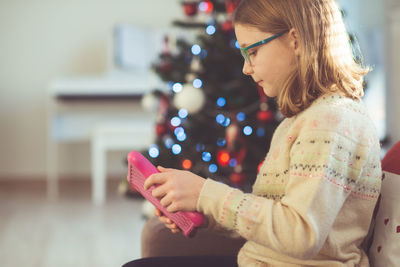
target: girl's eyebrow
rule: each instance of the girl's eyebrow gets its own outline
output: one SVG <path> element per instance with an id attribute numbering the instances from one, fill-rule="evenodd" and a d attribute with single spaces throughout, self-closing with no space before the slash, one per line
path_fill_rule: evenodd
<path id="1" fill-rule="evenodd" d="M 241 48 L 247 47 L 247 43 L 243 42 L 245 43 L 238 42 L 240 41 L 236 38 L 235 38 L 238 44 Z M 243 39 L 242 41 L 244 41 Z"/>

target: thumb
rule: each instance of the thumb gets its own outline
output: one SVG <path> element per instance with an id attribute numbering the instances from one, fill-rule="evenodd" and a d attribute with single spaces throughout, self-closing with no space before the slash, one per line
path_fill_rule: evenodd
<path id="1" fill-rule="evenodd" d="M 157 166 L 157 169 L 161 172 L 166 172 L 174 170 L 175 169 L 170 168 L 166 168 L 161 166 Z"/>

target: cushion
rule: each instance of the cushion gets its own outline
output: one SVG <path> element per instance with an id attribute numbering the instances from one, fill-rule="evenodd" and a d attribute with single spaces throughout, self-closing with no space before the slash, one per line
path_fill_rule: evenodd
<path id="1" fill-rule="evenodd" d="M 151 217 L 146 223 L 142 231 L 141 241 L 142 257 L 173 256 L 187 256 L 210 255 L 224 255 L 228 256 L 232 255 L 236 255 L 245 242 L 243 238 L 235 239 L 219 235 L 206 229 L 199 229 L 193 238 L 187 238 L 181 233 L 174 234 L 159 221 L 157 217 Z"/>
<path id="2" fill-rule="evenodd" d="M 396 266 L 400 263 L 400 142 L 398 142 L 386 155 L 382 161 L 383 178 L 382 182 L 381 193 L 378 209 L 375 220 L 375 224 L 373 236 L 373 241 L 369 251 L 369 256 L 371 265 L 376 267 L 385 266 L 385 267 Z"/>

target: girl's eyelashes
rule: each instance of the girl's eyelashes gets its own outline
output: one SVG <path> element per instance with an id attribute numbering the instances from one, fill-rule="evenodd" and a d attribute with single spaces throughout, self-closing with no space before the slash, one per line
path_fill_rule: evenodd
<path id="1" fill-rule="evenodd" d="M 248 55 L 251 56 L 255 56 L 257 53 L 257 49 L 251 49 L 253 50 L 249 51 Z"/>

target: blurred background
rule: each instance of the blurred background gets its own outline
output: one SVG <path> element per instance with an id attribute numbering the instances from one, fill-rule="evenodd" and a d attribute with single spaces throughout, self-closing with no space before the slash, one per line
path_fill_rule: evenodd
<path id="1" fill-rule="evenodd" d="M 127 171 L 126 154 L 132 150 L 139 150 L 154 163 L 187 169 L 209 177 L 226 177 L 222 181 L 247 191 L 254 180 L 258 165 L 268 150 L 270 137 L 282 118 L 271 100 L 263 98 L 256 88 L 240 72 L 241 60 L 229 18 L 238 1 L 227 0 L 197 1 L 168 0 L 60 1 L 39 0 L 35 1 L 0 0 L 0 157 L 0 266 L 119 266 L 128 261 L 140 257 L 140 232 L 151 210 L 125 181 Z M 400 2 L 393 0 L 378 1 L 368 0 L 339 1 L 354 48 L 359 45 L 365 63 L 374 69 L 366 78 L 365 102 L 378 130 L 384 151 L 400 139 L 399 107 L 400 57 L 397 48 L 400 44 Z M 253 93 L 234 98 L 244 87 Z M 250 151 L 251 144 L 263 144 L 260 151 Z"/>

